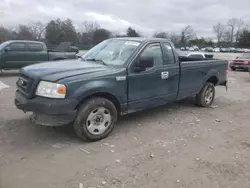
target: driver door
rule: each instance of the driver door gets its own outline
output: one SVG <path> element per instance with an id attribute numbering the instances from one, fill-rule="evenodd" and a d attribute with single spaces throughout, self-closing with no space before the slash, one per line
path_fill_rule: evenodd
<path id="1" fill-rule="evenodd" d="M 167 101 L 167 97 L 168 93 L 166 85 L 166 80 L 168 77 L 168 73 L 167 68 L 164 64 L 162 49 L 160 43 L 151 43 L 145 47 L 141 53 L 135 58 L 134 62 L 130 65 L 128 79 L 128 112 L 132 112 L 141 110 L 154 107 L 165 104 Z M 138 72 L 134 71 L 134 68 L 140 56 L 149 56 L 153 57 L 154 64 L 152 68 L 148 68 L 144 71 Z"/>
<path id="2" fill-rule="evenodd" d="M 26 48 L 26 44 L 23 42 L 13 42 L 6 47 L 8 47 L 8 51 L 6 51 L 5 50 L 3 59 L 4 61 L 3 68 L 6 69 L 18 69 L 26 65 L 27 60 Z"/>

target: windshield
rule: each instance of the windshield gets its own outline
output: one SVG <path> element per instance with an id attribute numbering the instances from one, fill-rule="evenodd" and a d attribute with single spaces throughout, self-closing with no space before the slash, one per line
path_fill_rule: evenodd
<path id="1" fill-rule="evenodd" d="M 8 45 L 10 43 L 7 41 L 5 42 L 0 44 L 0 49 L 1 49 Z"/>
<path id="2" fill-rule="evenodd" d="M 93 60 L 102 61 L 106 64 L 111 65 L 123 65 L 126 61 L 132 54 L 140 44 L 140 42 L 120 39 L 111 39 L 103 41 L 96 46 L 94 47 L 81 57 L 83 58 L 81 59 L 88 60 Z"/>
<path id="3" fill-rule="evenodd" d="M 250 59 L 250 54 L 243 54 L 238 58 L 243 59 Z"/>

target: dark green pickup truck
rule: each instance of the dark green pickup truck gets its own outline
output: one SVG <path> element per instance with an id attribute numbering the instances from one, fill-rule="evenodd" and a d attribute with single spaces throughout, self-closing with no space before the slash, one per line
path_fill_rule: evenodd
<path id="1" fill-rule="evenodd" d="M 28 65 L 46 61 L 60 60 L 67 59 L 75 59 L 77 51 L 73 52 L 53 51 L 49 51 L 46 46 L 45 43 L 41 42 L 32 41 L 18 40 L 14 40 L 12 41 L 8 41 L 1 44 L 0 45 L 0 70 L 19 69 L 23 67 Z M 66 45 L 62 45 L 63 47 Z"/>
<path id="2" fill-rule="evenodd" d="M 49 126 L 56 126 L 73 123 L 76 132 L 79 137 L 85 140 L 92 141 L 99 140 L 109 135 L 115 126 L 119 115 L 123 115 L 142 110 L 155 107 L 192 96 L 196 96 L 196 103 L 200 106 L 206 107 L 211 105 L 215 96 L 215 86 L 220 85 L 227 86 L 227 80 L 228 62 L 224 60 L 191 58 L 178 56 L 173 45 L 170 41 L 164 39 L 126 38 L 116 38 L 106 40 L 94 47 L 79 59 L 70 62 L 62 61 L 42 63 L 25 67 L 21 70 L 21 75 L 17 82 L 17 88 L 15 100 L 16 107 L 26 112 L 33 112 L 31 119 L 38 124 Z"/>

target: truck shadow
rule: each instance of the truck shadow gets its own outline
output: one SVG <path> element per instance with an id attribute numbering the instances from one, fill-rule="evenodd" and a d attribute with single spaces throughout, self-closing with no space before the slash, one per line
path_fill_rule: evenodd
<path id="1" fill-rule="evenodd" d="M 3 77 L 14 77 L 19 76 L 20 72 L 19 74 L 19 71 L 2 71 L 4 72 L 0 72 L 0 78 Z"/>

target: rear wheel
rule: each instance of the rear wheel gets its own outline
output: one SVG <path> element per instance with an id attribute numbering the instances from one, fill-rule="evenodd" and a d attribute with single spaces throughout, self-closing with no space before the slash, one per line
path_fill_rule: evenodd
<path id="1" fill-rule="evenodd" d="M 234 71 L 237 69 L 235 67 L 231 67 L 231 70 Z"/>
<path id="2" fill-rule="evenodd" d="M 86 141 L 95 141 L 100 140 L 108 136 L 112 131 L 117 121 L 117 113 L 118 115 L 116 108 L 112 102 L 104 98 L 103 98 L 97 97 L 99 98 L 93 98 L 88 100 L 80 106 L 74 125 L 74 128 L 77 135 L 82 139 Z"/>
<path id="3" fill-rule="evenodd" d="M 215 97 L 215 87 L 213 83 L 209 82 L 207 82 L 202 89 L 198 95 L 197 93 L 196 99 L 196 103 L 197 105 L 202 107 L 206 107 L 210 106 L 213 102 Z"/>

